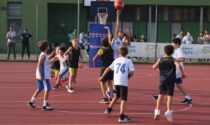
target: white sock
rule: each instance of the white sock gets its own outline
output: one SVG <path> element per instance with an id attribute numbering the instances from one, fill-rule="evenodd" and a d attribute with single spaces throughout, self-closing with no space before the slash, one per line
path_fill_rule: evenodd
<path id="1" fill-rule="evenodd" d="M 187 99 L 191 99 L 192 98 L 188 95 L 184 97 Z"/>
<path id="2" fill-rule="evenodd" d="M 35 102 L 35 97 L 32 97 L 31 100 L 31 102 Z"/>
<path id="3" fill-rule="evenodd" d="M 43 102 L 43 106 L 46 106 L 48 102 L 49 101 L 45 100 Z"/>

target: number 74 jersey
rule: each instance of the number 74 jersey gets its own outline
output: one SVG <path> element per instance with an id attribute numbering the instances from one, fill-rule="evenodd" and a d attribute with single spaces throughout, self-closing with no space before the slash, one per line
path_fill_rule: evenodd
<path id="1" fill-rule="evenodd" d="M 128 86 L 128 79 L 129 73 L 134 71 L 134 66 L 131 60 L 125 57 L 120 57 L 116 59 L 115 59 L 113 63 L 109 66 L 110 69 L 114 71 L 114 85 Z"/>

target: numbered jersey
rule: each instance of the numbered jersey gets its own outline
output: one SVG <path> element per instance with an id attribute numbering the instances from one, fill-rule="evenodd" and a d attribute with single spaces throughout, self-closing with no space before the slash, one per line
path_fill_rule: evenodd
<path id="1" fill-rule="evenodd" d="M 134 71 L 134 66 L 131 60 L 125 57 L 120 57 L 116 59 L 115 59 L 113 63 L 109 66 L 110 69 L 114 71 L 114 85 L 128 86 L 128 76 L 130 72 Z"/>
<path id="2" fill-rule="evenodd" d="M 118 50 L 123 44 L 122 40 L 119 38 L 115 39 L 114 38 L 111 45 L 113 50 L 114 58 L 115 60 L 118 56 Z"/>

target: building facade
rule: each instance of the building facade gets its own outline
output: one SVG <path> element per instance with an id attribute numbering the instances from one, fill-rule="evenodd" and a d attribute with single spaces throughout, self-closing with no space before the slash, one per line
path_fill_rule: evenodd
<path id="1" fill-rule="evenodd" d="M 126 4 L 121 16 L 121 29 L 131 28 L 132 34 L 139 38 L 143 33 L 146 37 L 147 41 L 154 42 L 154 41 L 161 42 L 170 42 L 173 36 L 172 35 L 177 33 L 181 30 L 185 32 L 190 31 L 194 39 L 194 43 L 196 43 L 199 32 L 206 28 L 210 30 L 210 0 L 125 0 Z M 6 39 L 5 37 L 9 26 L 13 26 L 19 37 L 24 27 L 28 28 L 33 37 L 30 44 L 32 54 L 37 52 L 36 41 L 43 39 L 48 39 L 52 44 L 61 43 L 67 43 L 68 39 L 67 34 L 71 32 L 77 28 L 77 0 L 0 0 L 0 53 L 6 53 L 7 49 L 6 44 Z M 90 16 L 90 7 L 85 7 L 83 1 L 84 0 L 80 0 L 80 31 L 88 31 L 88 24 L 95 22 L 95 17 Z M 115 25 L 115 17 L 109 17 L 107 22 Z M 19 38 L 17 46 L 17 52 L 21 52 L 21 44 Z"/>

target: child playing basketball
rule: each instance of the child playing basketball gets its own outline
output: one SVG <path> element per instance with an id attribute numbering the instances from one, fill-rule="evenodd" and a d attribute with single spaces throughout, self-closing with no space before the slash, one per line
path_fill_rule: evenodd
<path id="1" fill-rule="evenodd" d="M 126 57 L 128 53 L 128 51 L 127 47 L 123 47 L 123 46 L 119 48 L 119 54 L 120 56 L 116 59 L 114 61 L 104 72 L 102 76 L 98 79 L 101 81 L 102 81 L 108 72 L 112 70 L 113 72 L 114 70 L 114 84 L 116 91 L 116 95 L 112 100 L 109 106 L 105 111 L 105 113 L 110 114 L 111 114 L 112 110 L 113 107 L 116 102 L 119 98 L 121 98 L 120 115 L 118 121 L 121 122 L 128 122 L 131 120 L 124 114 L 125 112 L 126 104 L 127 100 L 128 90 L 128 79 L 130 79 L 133 75 L 134 71 L 134 67 L 132 61 Z"/>
<path id="2" fill-rule="evenodd" d="M 96 66 L 96 59 L 100 57 L 101 57 L 103 64 L 103 68 L 102 66 L 100 76 L 104 73 L 105 69 L 111 65 L 114 59 L 113 58 L 113 51 L 110 45 L 109 44 L 108 40 L 107 38 L 103 38 L 101 39 L 102 47 L 98 52 L 94 58 L 93 57 L 94 66 Z M 105 84 L 107 81 L 108 85 L 109 89 L 110 87 L 110 94 L 112 99 L 113 95 L 112 85 L 113 75 L 113 71 L 109 71 L 106 75 L 102 81 L 100 81 L 101 86 L 101 90 L 103 97 L 103 98 L 100 102 L 100 103 L 104 103 L 107 104 L 109 100 L 105 92 L 106 91 L 105 88 Z"/>
<path id="3" fill-rule="evenodd" d="M 116 14 L 117 15 L 116 18 L 116 27 L 115 31 L 114 38 L 111 37 L 112 35 L 110 30 L 109 27 L 104 27 L 108 32 L 108 36 L 109 42 L 113 50 L 113 54 L 115 60 L 118 56 L 119 55 L 118 50 L 121 46 L 129 46 L 130 44 L 130 37 L 121 30 L 120 30 L 119 26 L 120 22 L 119 18 L 120 18 L 121 11 L 119 9 Z"/>
<path id="4" fill-rule="evenodd" d="M 62 81 L 60 80 L 64 80 L 66 75 L 68 71 L 67 60 L 67 56 L 66 58 L 65 52 L 66 48 L 64 47 L 59 47 L 58 51 L 58 55 L 57 55 L 51 60 L 54 61 L 59 61 L 60 65 L 60 69 L 57 81 L 56 80 L 56 84 L 54 88 L 54 89 L 58 89 L 59 87 L 60 85 L 61 87 L 61 83 Z"/>
<path id="5" fill-rule="evenodd" d="M 183 69 L 184 69 L 184 63 L 185 59 L 184 54 L 181 48 L 180 49 L 181 41 L 179 38 L 177 38 L 173 40 L 172 44 L 175 50 L 175 51 L 172 56 L 177 60 Z M 184 90 L 183 82 L 181 74 L 179 70 L 176 70 L 176 86 L 181 92 L 184 96 L 184 100 L 181 102 L 186 104 L 190 104 L 192 103 L 192 99 L 187 93 L 185 89 Z"/>
<path id="6" fill-rule="evenodd" d="M 174 92 L 174 88 L 176 80 L 176 67 L 178 68 L 180 72 L 182 77 L 184 78 L 185 76 L 182 68 L 178 62 L 171 56 L 173 53 L 174 49 L 172 45 L 168 45 L 164 47 L 164 51 L 165 55 L 159 59 L 158 60 L 153 66 L 153 69 L 157 69 L 159 66 L 160 76 L 160 83 L 159 88 L 160 92 L 157 100 L 155 112 L 154 110 L 154 118 L 155 120 L 159 120 L 160 114 L 160 108 L 163 98 L 164 95 L 167 95 L 167 111 L 165 112 L 165 116 L 169 122 L 172 122 L 173 120 L 172 100 L 172 99 Z"/>
<path id="7" fill-rule="evenodd" d="M 40 56 L 39 57 L 38 63 L 36 71 L 36 75 L 37 83 L 38 87 L 28 104 L 28 105 L 32 107 L 36 107 L 35 102 L 35 100 L 41 91 L 42 92 L 44 89 L 44 98 L 43 105 L 42 109 L 48 111 L 54 109 L 49 105 L 48 101 L 49 93 L 51 89 L 50 82 L 51 75 L 50 70 L 51 64 L 46 53 L 46 52 L 48 49 L 48 42 L 44 40 L 38 42 L 38 46 L 41 52 Z"/>
<path id="8" fill-rule="evenodd" d="M 181 42 L 180 38 L 177 38 L 173 39 L 173 40 L 172 44 L 175 50 L 172 56 L 173 56 L 173 58 L 177 60 L 181 66 L 183 70 L 184 68 L 184 63 L 183 63 L 185 60 L 184 54 L 181 48 L 180 49 Z M 183 83 L 182 77 L 180 72 L 177 68 L 176 73 L 176 86 L 181 92 L 184 96 L 184 100 L 181 102 L 187 104 L 191 104 L 192 102 L 192 98 L 189 96 L 184 88 Z M 153 96 L 153 98 L 157 99 L 157 96 Z"/>
<path id="9" fill-rule="evenodd" d="M 55 60 L 57 61 L 52 62 L 51 69 L 51 77 L 53 78 L 54 76 L 56 83 L 57 81 L 59 76 L 60 64 L 59 60 Z M 52 59 L 57 55 L 59 54 L 59 47 L 60 46 L 56 47 L 55 51 L 53 51 L 49 59 L 51 60 Z M 61 85 L 60 83 L 59 85 Z"/>
<path id="10" fill-rule="evenodd" d="M 66 51 L 65 55 L 69 55 L 69 74 L 70 72 L 69 81 L 69 85 L 67 87 L 67 91 L 70 93 L 74 93 L 73 85 L 76 83 L 76 79 L 77 75 L 78 67 L 82 67 L 83 58 L 82 57 L 82 52 L 78 45 L 78 42 L 76 38 L 73 38 L 71 44 L 72 42 L 72 47 L 71 47 Z M 79 63 L 79 57 L 81 62 L 80 66 L 78 65 Z"/>

